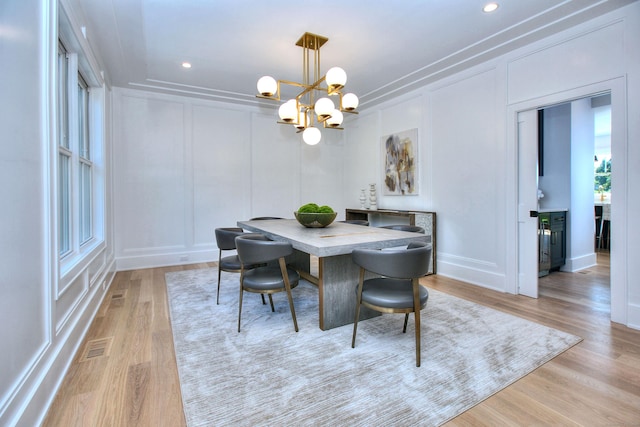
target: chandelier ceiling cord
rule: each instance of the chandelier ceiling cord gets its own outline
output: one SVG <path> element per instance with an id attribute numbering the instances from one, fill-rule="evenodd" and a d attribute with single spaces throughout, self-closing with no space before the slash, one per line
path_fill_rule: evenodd
<path id="1" fill-rule="evenodd" d="M 294 125 L 303 135 L 303 140 L 310 145 L 316 145 L 321 140 L 321 132 L 314 124 L 322 124 L 324 128 L 340 129 L 344 118 L 344 112 L 357 114 L 356 110 L 359 100 L 355 94 L 342 92 L 347 79 L 346 73 L 342 68 L 336 67 L 330 68 L 324 76 L 320 76 L 320 48 L 327 42 L 328 38 L 307 32 L 303 34 L 296 44 L 303 48 L 303 74 L 302 83 L 283 80 L 277 80 L 270 76 L 263 76 L 257 81 L 258 97 L 277 101 L 281 100 L 281 84 L 298 87 L 303 89 L 296 97 L 288 100 L 280 106 L 279 111 L 281 121 L 277 123 Z M 328 97 L 337 96 L 338 106 Z"/>

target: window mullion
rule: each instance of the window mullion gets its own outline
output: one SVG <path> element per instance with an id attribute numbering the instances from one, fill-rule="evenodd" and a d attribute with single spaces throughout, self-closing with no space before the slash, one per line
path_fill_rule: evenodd
<path id="1" fill-rule="evenodd" d="M 69 107 L 69 149 L 71 153 L 70 164 L 70 226 L 70 236 L 72 252 L 77 253 L 80 248 L 80 234 L 78 229 L 80 196 L 78 183 L 80 178 L 79 155 L 78 155 L 80 147 L 79 138 L 79 106 L 77 93 L 78 81 L 78 56 L 74 53 L 68 53 L 69 65 L 67 93 Z"/>

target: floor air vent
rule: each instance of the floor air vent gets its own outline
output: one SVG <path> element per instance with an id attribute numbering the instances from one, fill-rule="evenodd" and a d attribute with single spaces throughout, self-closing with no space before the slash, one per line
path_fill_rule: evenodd
<path id="1" fill-rule="evenodd" d="M 112 300 L 123 299 L 126 297 L 126 289 L 122 290 L 115 290 L 111 297 Z"/>
<path id="2" fill-rule="evenodd" d="M 94 359 L 100 357 L 104 357 L 109 355 L 111 347 L 113 341 L 113 337 L 106 338 L 88 341 L 85 347 L 82 357 L 80 361 L 85 361 Z"/>

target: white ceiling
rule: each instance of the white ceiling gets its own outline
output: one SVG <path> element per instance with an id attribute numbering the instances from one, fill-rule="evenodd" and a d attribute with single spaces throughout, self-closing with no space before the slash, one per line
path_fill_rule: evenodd
<path id="1" fill-rule="evenodd" d="M 352 0 L 297 1 L 267 0 L 69 0 L 82 9 L 87 19 L 86 36 L 100 53 L 108 82 L 112 85 L 193 96 L 252 105 L 268 105 L 272 103 L 255 98 L 257 79 L 266 74 L 282 79 L 301 82 L 302 78 L 302 50 L 294 44 L 307 31 L 330 38 L 321 50 L 321 72 L 337 64 L 348 72 L 347 90 L 359 95 L 361 110 L 410 90 L 635 1 L 631 0 L 499 0 L 500 6 L 493 14 L 482 13 L 482 6 L 489 0 L 400 0 L 392 1 Z M 183 61 L 190 61 L 194 66 L 187 70 L 180 67 Z"/>

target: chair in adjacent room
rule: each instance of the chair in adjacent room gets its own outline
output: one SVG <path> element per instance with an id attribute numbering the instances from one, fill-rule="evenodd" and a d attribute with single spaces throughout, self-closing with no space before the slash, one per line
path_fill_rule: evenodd
<path id="1" fill-rule="evenodd" d="M 419 284 L 419 278 L 428 274 L 432 248 L 426 243 L 422 242 L 411 243 L 406 249 L 388 251 L 369 249 L 354 249 L 352 253 L 352 261 L 361 268 L 357 287 L 356 310 L 351 348 L 355 348 L 355 342 L 361 305 L 382 313 L 405 313 L 403 333 L 406 333 L 409 314 L 414 312 L 415 326 L 416 366 L 420 367 L 420 311 L 426 306 L 429 295 L 427 289 Z M 364 280 L 366 271 L 383 276 Z"/>
<path id="2" fill-rule="evenodd" d="M 380 228 L 383 228 L 397 230 L 402 231 L 415 232 L 425 234 L 425 231 L 423 227 L 412 225 L 401 224 L 397 224 L 395 225 L 390 225 L 380 226 Z"/>
<path id="3" fill-rule="evenodd" d="M 286 292 L 295 329 L 298 333 L 298 329 L 291 289 L 298 285 L 300 277 L 296 271 L 287 267 L 285 257 L 293 253 L 293 247 L 289 242 L 273 241 L 258 233 L 247 233 L 235 239 L 238 254 L 242 267 L 241 271 L 238 320 L 238 332 L 240 332 L 243 295 L 245 291 L 269 296 L 272 312 L 275 311 L 272 297 L 273 293 Z M 266 264 L 250 269 L 246 267 L 256 264 Z"/>

